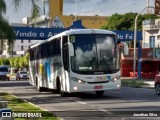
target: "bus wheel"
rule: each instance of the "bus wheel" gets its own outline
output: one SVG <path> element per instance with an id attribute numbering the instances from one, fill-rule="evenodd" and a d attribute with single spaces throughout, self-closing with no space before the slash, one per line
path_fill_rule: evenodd
<path id="1" fill-rule="evenodd" d="M 60 92 L 61 97 L 67 97 L 68 93 L 66 93 L 66 92 L 62 90 L 62 88 L 61 84 L 59 84 Z"/>
<path id="2" fill-rule="evenodd" d="M 60 92 L 61 97 L 66 97 L 67 95 L 67 93 L 63 91 Z"/>
<path id="3" fill-rule="evenodd" d="M 101 91 L 96 91 L 96 95 L 99 96 L 103 96 L 104 92 L 103 90 Z"/>
<path id="4" fill-rule="evenodd" d="M 57 79 L 57 86 L 56 93 L 60 93 L 60 90 L 61 88 L 59 79 Z"/>
<path id="5" fill-rule="evenodd" d="M 38 92 L 43 92 L 44 90 L 44 88 L 39 86 L 37 86 Z"/>

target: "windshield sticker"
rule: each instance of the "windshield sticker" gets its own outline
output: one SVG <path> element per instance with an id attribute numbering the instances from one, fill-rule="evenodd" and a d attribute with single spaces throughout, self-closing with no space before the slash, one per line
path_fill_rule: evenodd
<path id="1" fill-rule="evenodd" d="M 79 70 L 92 70 L 92 67 L 79 67 Z"/>
<path id="2" fill-rule="evenodd" d="M 70 42 L 73 43 L 75 42 L 75 36 L 70 36 Z"/>

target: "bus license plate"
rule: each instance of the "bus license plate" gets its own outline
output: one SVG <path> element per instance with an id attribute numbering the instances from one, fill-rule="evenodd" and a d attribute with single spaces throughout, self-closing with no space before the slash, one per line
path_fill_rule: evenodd
<path id="1" fill-rule="evenodd" d="M 102 89 L 104 87 L 100 86 L 94 86 L 94 89 Z"/>

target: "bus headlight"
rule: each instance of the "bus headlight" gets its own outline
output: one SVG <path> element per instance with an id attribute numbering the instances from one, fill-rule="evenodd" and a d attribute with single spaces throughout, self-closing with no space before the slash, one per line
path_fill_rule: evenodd
<path id="1" fill-rule="evenodd" d="M 77 78 L 72 77 L 71 79 L 76 82 L 81 83 L 79 84 L 84 84 L 86 82 Z"/>
<path id="2" fill-rule="evenodd" d="M 114 82 L 120 79 L 121 76 L 118 76 L 114 78 L 110 81 Z"/>
<path id="3" fill-rule="evenodd" d="M 11 75 L 7 74 L 7 78 L 8 77 Z"/>

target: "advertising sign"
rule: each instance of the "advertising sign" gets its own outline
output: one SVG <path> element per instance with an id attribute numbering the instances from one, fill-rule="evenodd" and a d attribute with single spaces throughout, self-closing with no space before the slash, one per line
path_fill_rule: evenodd
<path id="1" fill-rule="evenodd" d="M 46 28 L 30 27 L 17 27 L 15 26 L 13 27 L 16 34 L 16 39 L 20 39 L 33 40 L 44 40 L 50 37 L 67 30 L 72 29 L 83 29 L 86 27 L 82 26 L 81 21 L 77 21 L 73 23 L 73 25 L 67 28 Z M 116 30 L 113 32 L 116 32 L 118 36 L 118 39 L 122 41 L 131 40 L 135 39 L 134 38 L 134 32 L 132 31 L 124 31 Z M 142 40 L 142 32 L 138 31 L 137 34 L 137 40 Z"/>

